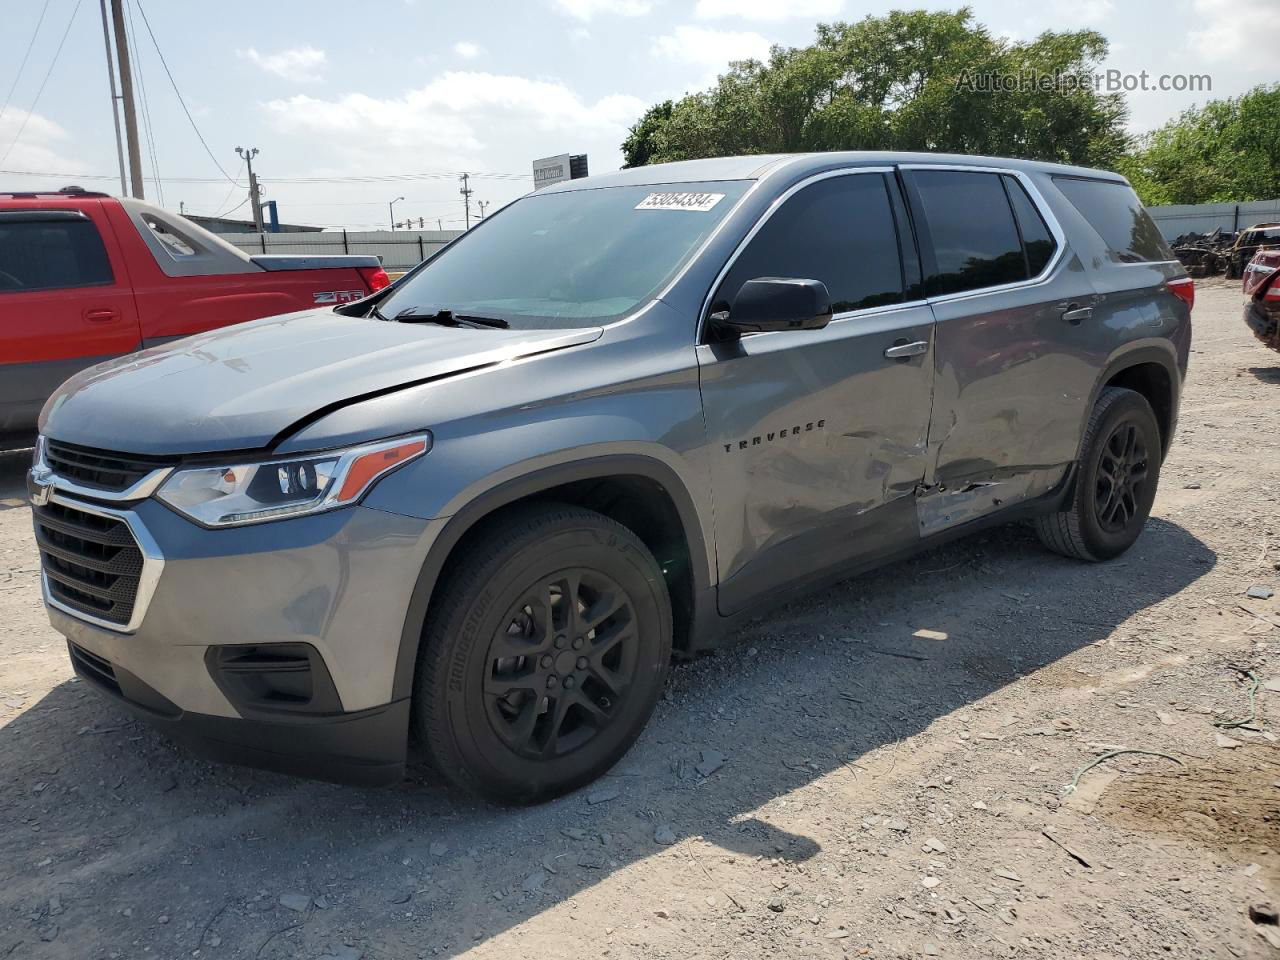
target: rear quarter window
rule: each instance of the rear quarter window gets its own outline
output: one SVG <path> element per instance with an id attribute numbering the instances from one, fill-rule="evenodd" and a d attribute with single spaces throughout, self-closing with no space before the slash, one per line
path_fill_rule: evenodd
<path id="1" fill-rule="evenodd" d="M 1174 259 L 1174 255 L 1131 187 L 1120 182 L 1068 177 L 1054 177 L 1055 185 L 1088 222 L 1105 243 L 1113 260 L 1124 263 L 1169 261 Z"/>

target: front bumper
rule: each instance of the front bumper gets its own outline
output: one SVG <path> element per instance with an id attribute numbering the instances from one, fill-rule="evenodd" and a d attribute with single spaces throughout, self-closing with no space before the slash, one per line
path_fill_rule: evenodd
<path id="1" fill-rule="evenodd" d="M 387 785 L 403 779 L 409 714 L 408 699 L 359 712 L 334 715 L 300 716 L 274 720 L 231 718 L 184 711 L 132 673 L 68 641 L 72 665 L 78 676 L 92 687 L 207 759 L 324 780 L 359 785 Z"/>
<path id="2" fill-rule="evenodd" d="M 72 643 L 72 664 L 86 681 L 205 755 L 234 762 L 345 782 L 384 783 L 402 775 L 407 743 L 409 700 L 395 695 L 394 680 L 409 599 L 439 523 L 358 506 L 323 514 L 223 530 L 202 529 L 153 500 L 114 505 L 162 562 L 138 621 L 116 628 L 48 603 L 50 623 Z M 278 661 L 290 661 L 305 674 L 302 692 Z"/>
<path id="3" fill-rule="evenodd" d="M 1257 338 L 1266 345 L 1274 349 L 1280 349 L 1280 303 L 1260 299 L 1249 302 L 1245 307 L 1244 320 Z"/>

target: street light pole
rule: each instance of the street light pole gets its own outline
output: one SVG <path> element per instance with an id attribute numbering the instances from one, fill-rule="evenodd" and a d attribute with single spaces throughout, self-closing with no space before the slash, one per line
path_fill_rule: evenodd
<path id="1" fill-rule="evenodd" d="M 406 198 L 402 196 L 396 198 L 389 202 L 389 216 L 391 229 L 394 233 L 396 226 L 394 215 L 394 203 L 402 201 Z"/>

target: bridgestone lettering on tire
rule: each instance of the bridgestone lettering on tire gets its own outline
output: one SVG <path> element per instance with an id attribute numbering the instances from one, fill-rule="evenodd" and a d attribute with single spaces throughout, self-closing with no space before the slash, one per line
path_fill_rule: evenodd
<path id="1" fill-rule="evenodd" d="M 672 637 L 670 601 L 658 563 L 634 533 L 599 513 L 568 505 L 539 504 L 504 512 L 481 527 L 451 566 L 430 607 L 415 685 L 413 727 L 433 767 L 447 780 L 483 797 L 501 802 L 529 803 L 547 799 L 594 780 L 615 764 L 637 738 L 660 696 L 670 660 Z"/>
<path id="2" fill-rule="evenodd" d="M 1086 426 L 1073 496 L 1067 510 L 1036 519 L 1037 530 L 1044 545 L 1057 552 L 1080 560 L 1099 561 L 1115 558 L 1127 550 L 1139 536 L 1148 517 L 1156 494 L 1162 455 L 1161 438 L 1157 421 L 1147 400 L 1135 391 L 1109 386 L 1102 391 Z"/>

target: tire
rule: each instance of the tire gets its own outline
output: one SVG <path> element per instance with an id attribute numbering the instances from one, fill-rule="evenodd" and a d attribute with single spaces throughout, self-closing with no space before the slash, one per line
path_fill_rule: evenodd
<path id="1" fill-rule="evenodd" d="M 651 553 L 631 531 L 597 512 L 567 505 L 539 504 L 502 512 L 472 537 L 429 608 L 415 682 L 412 728 L 435 770 L 452 784 L 480 797 L 502 803 L 535 803 L 571 791 L 601 776 L 627 752 L 645 725 L 661 693 L 673 651 L 671 604 L 661 569 Z"/>
<path id="2" fill-rule="evenodd" d="M 1094 562 L 1109 560 L 1122 554 L 1137 540 L 1149 515 L 1156 494 L 1162 455 L 1160 430 L 1150 404 L 1141 394 L 1125 388 L 1105 387 L 1090 416 L 1081 446 L 1082 451 L 1072 498 L 1066 510 L 1035 519 L 1040 539 L 1049 549 L 1069 557 Z"/>

